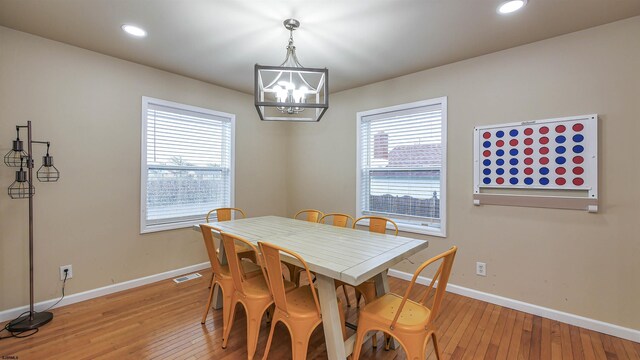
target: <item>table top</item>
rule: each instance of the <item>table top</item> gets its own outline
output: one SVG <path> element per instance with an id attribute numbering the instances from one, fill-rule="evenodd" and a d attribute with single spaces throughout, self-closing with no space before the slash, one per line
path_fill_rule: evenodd
<path id="1" fill-rule="evenodd" d="M 364 230 L 351 229 L 275 216 L 264 216 L 208 224 L 225 232 L 240 236 L 255 244 L 259 241 L 272 243 L 298 253 L 309 265 L 310 270 L 355 286 L 383 271 L 406 258 L 428 247 L 428 241 L 392 235 L 374 233 Z M 293 260 L 283 254 L 283 261 Z M 200 231 L 199 226 L 194 226 L 194 230 Z"/>

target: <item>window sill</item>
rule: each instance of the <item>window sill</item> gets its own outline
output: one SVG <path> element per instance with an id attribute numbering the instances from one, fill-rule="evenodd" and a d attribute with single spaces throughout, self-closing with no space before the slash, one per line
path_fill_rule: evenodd
<path id="1" fill-rule="evenodd" d="M 439 237 L 446 238 L 446 233 L 444 229 L 432 227 L 417 225 L 410 224 L 399 222 L 396 219 L 390 218 L 391 220 L 395 221 L 398 226 L 398 230 L 401 232 L 411 233 Z M 369 220 L 365 219 L 358 223 L 358 226 L 363 226 L 365 227 L 369 225 Z M 394 230 L 393 225 L 387 223 L 387 230 Z"/>
<path id="2" fill-rule="evenodd" d="M 141 225 L 140 234 L 144 234 L 158 232 L 162 231 L 175 230 L 187 228 L 190 228 L 194 226 L 205 222 L 203 218 L 200 220 L 194 220 L 172 223 L 167 224 L 147 225 Z"/>

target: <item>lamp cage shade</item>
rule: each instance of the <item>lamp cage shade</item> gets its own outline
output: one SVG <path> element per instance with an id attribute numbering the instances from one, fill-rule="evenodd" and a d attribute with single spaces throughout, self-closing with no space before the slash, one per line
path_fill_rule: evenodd
<path id="1" fill-rule="evenodd" d="M 283 121 L 316 122 L 320 120 L 328 108 L 328 69 L 296 67 L 270 66 L 264 66 L 255 64 L 255 105 L 261 120 L 270 121 Z"/>

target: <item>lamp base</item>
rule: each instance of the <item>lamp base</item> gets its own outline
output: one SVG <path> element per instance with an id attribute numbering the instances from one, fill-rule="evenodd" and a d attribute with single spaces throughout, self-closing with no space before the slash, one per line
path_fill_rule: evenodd
<path id="1" fill-rule="evenodd" d="M 12 321 L 8 324 L 7 330 L 11 332 L 22 332 L 38 328 L 43 325 L 49 322 L 53 319 L 53 314 L 50 312 L 43 312 L 39 313 L 34 313 L 32 319 L 30 319 L 30 314 L 27 314 L 16 319 Z"/>

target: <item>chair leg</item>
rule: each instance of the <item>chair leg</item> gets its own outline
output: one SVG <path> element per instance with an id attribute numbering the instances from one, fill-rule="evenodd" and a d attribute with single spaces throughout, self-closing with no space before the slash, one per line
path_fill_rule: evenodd
<path id="1" fill-rule="evenodd" d="M 247 349 L 248 359 L 252 360 L 255 354 L 257 346 L 261 323 L 263 317 L 267 309 L 271 304 L 267 304 L 267 306 L 262 305 L 260 309 L 260 305 L 253 307 L 254 304 L 250 303 L 251 308 L 246 307 L 247 319 Z"/>
<path id="2" fill-rule="evenodd" d="M 226 329 L 223 330 L 223 334 L 222 349 L 226 349 L 228 341 L 228 338 L 232 329 L 235 316 L 235 308 L 237 304 L 235 301 L 231 307 L 233 307 L 233 309 L 229 309 L 230 312 L 229 317 L 229 321 L 227 325 Z"/>
<path id="3" fill-rule="evenodd" d="M 344 292 L 347 305 L 347 307 L 351 307 L 351 302 L 350 304 L 349 296 L 347 291 L 347 287 L 344 285 L 342 285 L 343 292 Z"/>
<path id="4" fill-rule="evenodd" d="M 307 354 L 309 339 L 301 339 L 297 337 L 301 336 L 305 336 L 308 334 L 300 334 L 296 335 L 291 333 L 292 349 L 292 360 L 304 360 L 307 358 Z"/>
<path id="5" fill-rule="evenodd" d="M 201 324 L 205 324 L 206 320 L 206 318 L 211 307 L 212 300 L 214 293 L 214 286 L 210 285 L 209 288 L 210 288 L 209 297 L 206 306 L 205 311 L 202 318 L 201 323 Z M 213 276 L 212 279 L 213 281 Z"/>
<path id="6" fill-rule="evenodd" d="M 404 348 L 406 355 L 407 359 L 426 359 L 425 338 L 419 337 L 411 338 L 404 338 L 404 342 L 402 344 Z"/>
<path id="7" fill-rule="evenodd" d="M 434 351 L 438 360 L 440 360 L 440 353 L 436 337 L 435 332 L 432 332 L 431 334 L 432 342 L 433 340 Z"/>
<path id="8" fill-rule="evenodd" d="M 214 279 L 215 275 L 215 273 L 212 273 L 208 288 L 211 289 L 213 286 Z"/>
<path id="9" fill-rule="evenodd" d="M 356 334 L 356 339 L 354 345 L 352 356 L 352 360 L 358 360 L 361 352 L 364 338 L 367 332 L 359 329 Z"/>
<path id="10" fill-rule="evenodd" d="M 362 297 L 362 295 L 356 288 L 355 292 L 356 296 L 356 307 L 359 308 L 360 306 L 360 301 Z"/>
<path id="11" fill-rule="evenodd" d="M 263 360 L 266 360 L 268 357 L 273 338 L 273 335 L 275 330 L 275 326 L 277 322 L 277 320 L 273 320 L 271 323 L 270 333 L 269 334 L 265 350 L 264 351 Z"/>

